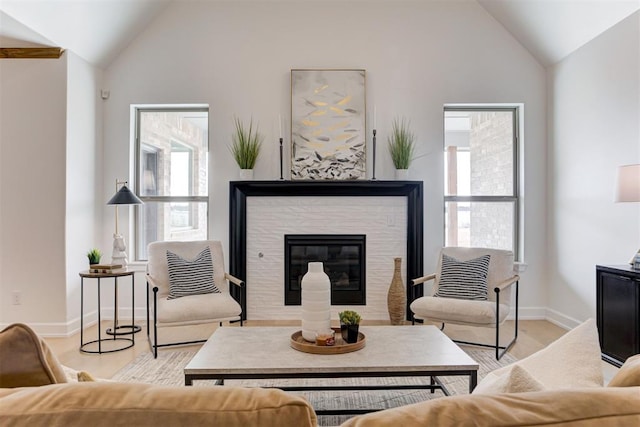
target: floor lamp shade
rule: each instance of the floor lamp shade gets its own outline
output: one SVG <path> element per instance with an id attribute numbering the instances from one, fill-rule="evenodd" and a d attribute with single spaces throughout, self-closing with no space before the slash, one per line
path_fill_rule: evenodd
<path id="1" fill-rule="evenodd" d="M 628 165 L 620 166 L 618 169 L 615 202 L 640 202 L 640 164 L 634 164 L 632 165 Z"/>
<path id="2" fill-rule="evenodd" d="M 633 164 L 631 165 L 625 165 L 618 168 L 616 188 L 616 193 L 615 202 L 640 202 L 640 164 Z M 640 270 L 640 251 L 639 249 L 630 262 L 633 269 Z"/>
<path id="3" fill-rule="evenodd" d="M 125 183 L 107 203 L 109 205 L 123 205 L 142 204 L 143 202 L 128 188 Z"/>

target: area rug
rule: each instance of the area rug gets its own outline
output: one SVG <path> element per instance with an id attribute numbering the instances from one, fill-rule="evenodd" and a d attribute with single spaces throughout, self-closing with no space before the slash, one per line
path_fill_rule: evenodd
<path id="1" fill-rule="evenodd" d="M 358 392 L 348 391 L 303 391 L 294 393 L 304 396 L 316 410 L 335 409 L 385 409 L 419 402 L 444 396 L 439 390 L 432 394 L 429 390 L 402 390 L 371 390 Z M 171 386 L 184 386 L 183 369 L 197 351 L 171 350 L 163 350 L 158 353 L 158 358 L 154 359 L 152 353 L 145 353 L 139 356 L 132 362 L 116 373 L 112 379 L 121 382 L 132 382 Z M 224 382 L 228 386 L 255 386 L 270 387 L 298 385 L 321 385 L 331 381 L 331 385 L 404 384 L 416 385 L 429 384 L 429 377 L 404 377 L 400 378 L 350 378 L 326 380 L 322 379 L 236 380 Z M 491 350 L 462 346 L 460 347 L 479 363 L 478 380 L 482 379 L 488 372 L 517 361 L 511 354 L 505 354 L 500 361 L 495 360 L 495 353 Z M 468 377 L 440 377 L 442 382 L 452 394 L 468 394 Z M 323 415 L 318 417 L 319 426 L 337 426 L 352 416 Z M 194 381 L 194 387 L 213 387 L 213 381 Z"/>

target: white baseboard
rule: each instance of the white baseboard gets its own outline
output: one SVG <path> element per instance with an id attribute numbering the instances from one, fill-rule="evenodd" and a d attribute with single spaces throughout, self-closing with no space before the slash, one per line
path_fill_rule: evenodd
<path id="1" fill-rule="evenodd" d="M 571 317 L 552 309 L 548 308 L 546 310 L 546 320 L 554 324 L 567 330 L 572 329 L 581 324 L 583 322 Z"/>
<path id="2" fill-rule="evenodd" d="M 583 322 L 552 309 L 544 307 L 519 307 L 519 320 L 546 320 L 562 328 L 570 330 Z M 60 322 L 52 323 L 34 323 L 28 322 L 29 326 L 42 337 L 68 337 L 77 333 L 80 331 L 80 318 L 78 317 L 65 323 Z M 130 323 L 131 317 L 131 308 L 120 307 L 118 314 L 120 323 L 126 324 Z M 145 324 L 146 320 L 146 307 L 135 307 L 135 323 L 139 325 Z M 97 324 L 97 312 L 93 311 L 85 314 L 84 321 L 84 328 Z M 101 313 L 101 320 L 106 321 L 112 321 L 114 312 L 113 308 L 104 308 Z M 508 319 L 512 320 L 515 319 L 515 309 L 512 305 Z M 7 324 L 0 324 L 0 330 L 9 325 Z"/>
<path id="3" fill-rule="evenodd" d="M 21 322 L 27 324 L 39 335 L 43 337 L 58 338 L 65 338 L 80 332 L 80 318 L 79 316 L 65 323 L 61 322 L 42 323 L 34 322 Z M 92 311 L 84 314 L 84 328 L 92 326 L 97 323 L 97 310 Z M 128 324 L 131 319 L 131 308 L 120 308 L 118 312 L 119 319 L 119 323 Z M 146 322 L 146 307 L 137 307 L 135 310 L 135 320 L 137 324 Z M 101 321 L 108 322 L 113 320 L 114 311 L 112 307 L 110 308 L 103 308 L 101 311 Z M 0 330 L 3 329 L 10 324 L 0 323 Z"/>
<path id="4" fill-rule="evenodd" d="M 546 320 L 546 308 L 542 307 L 519 307 L 519 320 Z M 510 313 L 507 318 L 509 320 L 515 320 L 515 307 L 512 305 Z"/>

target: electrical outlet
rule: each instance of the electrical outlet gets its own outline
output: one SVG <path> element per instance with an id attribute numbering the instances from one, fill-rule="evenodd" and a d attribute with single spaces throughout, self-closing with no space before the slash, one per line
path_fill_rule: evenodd
<path id="1" fill-rule="evenodd" d="M 18 291 L 13 291 L 12 294 L 12 304 L 15 305 L 21 305 L 21 293 Z"/>
<path id="2" fill-rule="evenodd" d="M 396 225 L 395 220 L 395 219 L 394 215 L 387 215 L 387 226 L 392 227 Z"/>

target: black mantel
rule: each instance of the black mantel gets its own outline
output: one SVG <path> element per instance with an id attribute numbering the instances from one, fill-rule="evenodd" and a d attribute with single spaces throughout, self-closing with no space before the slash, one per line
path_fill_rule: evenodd
<path id="1" fill-rule="evenodd" d="M 230 200 L 229 228 L 230 274 L 246 281 L 246 198 L 253 196 L 261 197 L 278 196 L 282 197 L 303 196 L 317 197 L 326 196 L 344 196 L 348 197 L 369 196 L 407 196 L 407 258 L 406 262 L 407 292 L 407 319 L 410 319 L 409 301 L 422 295 L 414 295 L 410 285 L 410 279 L 423 276 L 423 181 L 389 181 L 367 180 L 345 181 L 296 181 L 280 180 L 278 181 L 232 181 L 229 188 Z M 246 291 L 241 301 L 244 319 L 247 314 Z M 241 294 L 232 286 L 232 295 L 238 300 Z M 251 283 L 247 283 L 247 292 L 251 291 Z"/>

